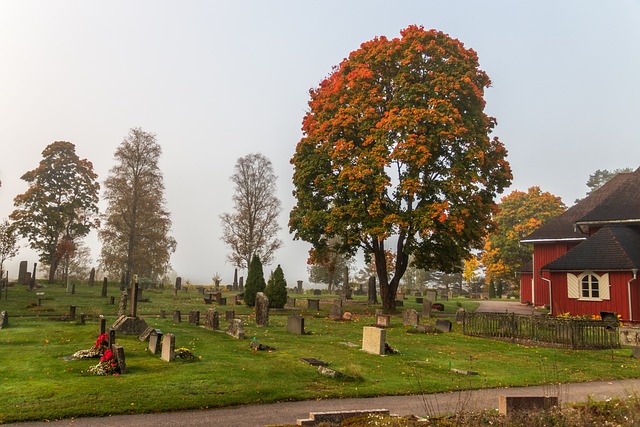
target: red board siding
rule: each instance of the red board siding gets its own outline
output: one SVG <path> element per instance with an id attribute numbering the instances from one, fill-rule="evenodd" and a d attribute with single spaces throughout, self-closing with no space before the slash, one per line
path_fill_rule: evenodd
<path id="1" fill-rule="evenodd" d="M 551 243 L 549 244 L 534 244 L 533 267 L 533 274 L 534 280 L 533 287 L 533 291 L 529 290 L 528 298 L 526 295 L 525 300 L 532 301 L 536 306 L 549 305 L 549 284 L 540 277 L 539 272 L 545 265 L 563 255 L 577 245 L 574 243 L 569 244 L 565 243 Z M 521 299 L 523 298 L 521 292 Z"/>
<path id="2" fill-rule="evenodd" d="M 618 313 L 624 321 L 630 321 L 629 308 L 629 301 L 627 283 L 632 277 L 631 272 L 609 272 L 610 296 L 610 300 L 598 301 L 582 301 L 575 299 L 569 299 L 567 292 L 567 278 L 566 273 L 554 273 L 550 275 L 552 281 L 553 303 L 553 314 L 558 315 L 569 312 L 572 315 L 599 315 L 601 311 L 614 312 Z M 640 305 L 638 289 L 638 284 L 632 282 L 631 287 L 632 293 L 631 297 L 632 301 L 633 320 L 637 321 L 640 320 Z M 607 272 L 596 272 L 596 274 L 601 275 Z M 583 272 L 575 272 L 577 276 Z"/>
<path id="3" fill-rule="evenodd" d="M 520 278 L 520 302 L 523 303 L 532 302 L 531 297 L 532 284 L 533 274 L 529 272 L 522 272 Z"/>

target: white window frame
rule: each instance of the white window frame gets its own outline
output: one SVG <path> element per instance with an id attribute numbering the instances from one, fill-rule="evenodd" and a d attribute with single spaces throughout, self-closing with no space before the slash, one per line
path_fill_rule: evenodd
<path id="1" fill-rule="evenodd" d="M 592 271 L 586 271 L 578 275 L 567 273 L 567 278 L 568 298 L 572 299 L 576 299 L 580 301 L 597 301 L 610 300 L 609 278 L 609 274 L 607 273 L 600 275 L 597 274 Z M 592 294 L 591 282 L 590 281 L 589 297 L 584 297 L 582 293 L 582 280 L 592 275 L 598 282 L 598 297 L 591 296 Z"/>

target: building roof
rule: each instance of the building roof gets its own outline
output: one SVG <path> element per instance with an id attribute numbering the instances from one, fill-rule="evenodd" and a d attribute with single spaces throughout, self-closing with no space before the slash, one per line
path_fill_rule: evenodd
<path id="1" fill-rule="evenodd" d="M 602 227 L 589 238 L 562 256 L 544 266 L 541 270 L 556 271 L 583 271 L 587 270 L 598 271 L 614 271 L 640 269 L 640 227 L 616 225 Z"/>
<path id="2" fill-rule="evenodd" d="M 553 218 L 520 241 L 524 243 L 533 243 L 570 240 L 577 241 L 586 239 L 587 235 L 580 230 L 579 225 L 590 225 L 603 224 L 615 222 L 640 223 L 640 167 L 635 172 L 618 174 L 609 181 L 563 213 Z"/>

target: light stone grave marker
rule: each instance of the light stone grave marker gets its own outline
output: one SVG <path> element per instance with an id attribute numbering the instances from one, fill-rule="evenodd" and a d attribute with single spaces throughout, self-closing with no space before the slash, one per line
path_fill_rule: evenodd
<path id="1" fill-rule="evenodd" d="M 175 360 L 175 352 L 174 354 L 175 346 L 175 337 L 173 333 L 168 333 L 163 336 L 162 343 L 162 348 L 161 359 L 168 362 Z"/>
<path id="2" fill-rule="evenodd" d="M 386 330 L 381 328 L 365 326 L 363 329 L 362 350 L 372 354 L 383 355 L 385 354 Z"/>

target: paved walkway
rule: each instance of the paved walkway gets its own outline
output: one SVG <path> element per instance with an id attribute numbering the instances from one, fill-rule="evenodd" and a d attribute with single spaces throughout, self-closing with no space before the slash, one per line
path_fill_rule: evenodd
<path id="1" fill-rule="evenodd" d="M 292 402 L 287 402 L 265 405 L 249 405 L 240 407 L 154 414 L 124 415 L 99 418 L 83 418 L 51 422 L 11 424 L 11 426 L 38 427 L 42 426 L 117 427 L 128 425 L 139 427 L 180 426 L 200 426 L 255 427 L 273 424 L 295 424 L 297 418 L 307 418 L 310 412 L 364 409 L 388 409 L 393 413 L 401 415 L 429 415 L 497 408 L 499 395 L 521 396 L 532 395 L 547 395 L 558 396 L 561 402 L 576 402 L 585 401 L 589 398 L 596 400 L 627 396 L 640 393 L 640 380 L 620 380 L 547 386 L 491 389 L 425 395 L 403 396 L 389 396 L 370 398 L 358 398 Z"/>
<path id="2" fill-rule="evenodd" d="M 479 307 L 473 312 L 484 312 L 503 313 L 507 312 L 510 313 L 530 315 L 532 314 L 537 315 L 542 313 L 536 311 L 531 307 L 515 301 L 486 300 L 485 300 L 479 302 Z"/>

